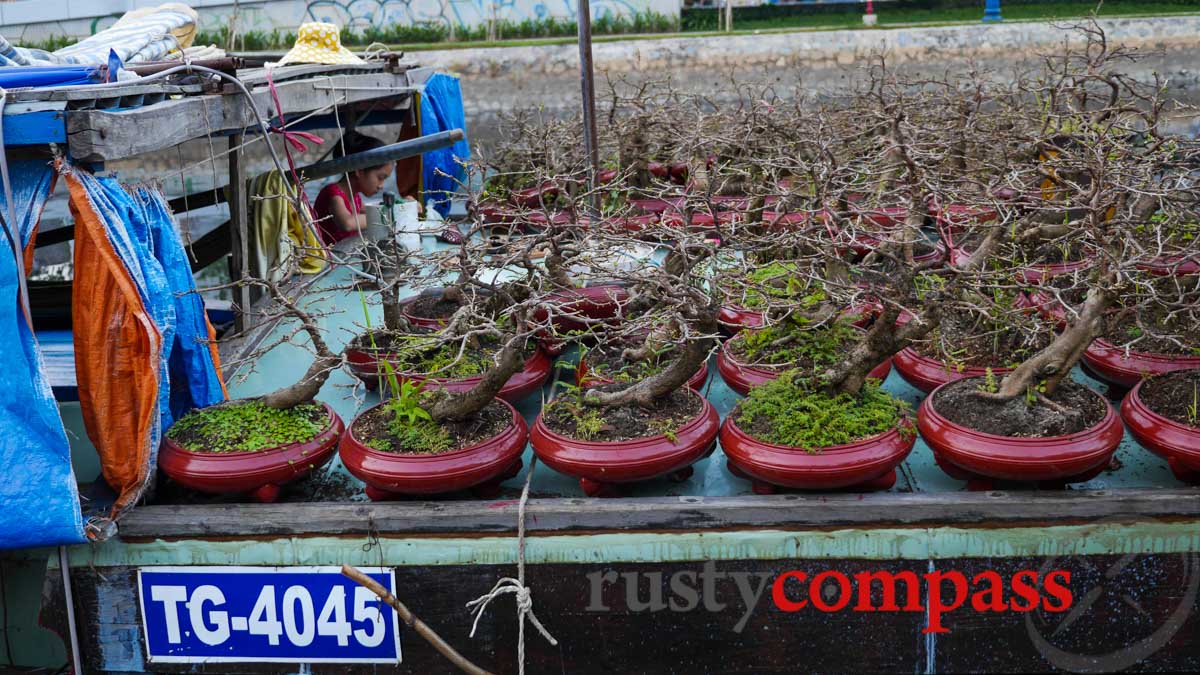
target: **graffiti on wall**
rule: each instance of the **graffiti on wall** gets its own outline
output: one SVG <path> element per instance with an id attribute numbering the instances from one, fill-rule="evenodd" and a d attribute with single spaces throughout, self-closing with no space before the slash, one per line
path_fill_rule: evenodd
<path id="1" fill-rule="evenodd" d="M 516 21 L 545 19 L 553 16 L 573 20 L 577 17 L 575 0 L 308 0 L 306 14 L 308 20 L 331 22 L 356 30 L 397 24 L 406 25 L 428 24 L 459 27 L 476 26 L 486 23 L 490 19 Z M 647 0 L 594 0 L 591 4 L 593 17 L 614 16 L 630 16 L 653 9 L 654 3 Z"/>

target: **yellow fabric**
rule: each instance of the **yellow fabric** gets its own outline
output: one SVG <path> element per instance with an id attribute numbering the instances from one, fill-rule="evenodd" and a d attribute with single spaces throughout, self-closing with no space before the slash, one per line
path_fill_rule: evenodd
<path id="1" fill-rule="evenodd" d="M 307 218 L 302 219 L 286 195 L 291 187 L 277 169 L 255 177 L 251 185 L 249 222 L 254 249 L 251 258 L 251 272 L 254 276 L 279 281 L 290 268 L 294 256 L 301 256 L 298 262 L 299 271 L 308 275 L 320 272 L 326 265 L 325 250 L 313 226 L 314 219 L 310 211 Z"/>
<path id="2" fill-rule="evenodd" d="M 340 30 L 336 24 L 312 22 L 300 26 L 295 46 L 279 61 L 278 65 L 293 63 L 327 64 L 336 65 L 365 63 L 363 60 L 341 45 L 340 40 Z"/>

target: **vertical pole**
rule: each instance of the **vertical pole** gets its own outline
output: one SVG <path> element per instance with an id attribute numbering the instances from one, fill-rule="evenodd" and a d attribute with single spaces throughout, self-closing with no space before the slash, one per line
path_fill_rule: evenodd
<path id="1" fill-rule="evenodd" d="M 874 12 L 873 5 L 873 0 L 866 0 L 866 7 L 865 12 L 862 18 L 864 26 L 875 26 L 877 23 L 877 16 Z"/>
<path id="2" fill-rule="evenodd" d="M 58 550 L 60 571 L 62 578 L 64 597 L 64 604 L 67 614 L 73 672 L 75 675 L 82 674 L 81 657 L 77 624 L 73 599 L 73 593 L 69 570 L 69 564 L 66 547 L 59 545 Z"/>
<path id="3" fill-rule="evenodd" d="M 243 141 L 243 134 L 235 134 L 229 137 L 229 200 L 233 281 L 243 280 L 249 277 L 249 249 L 248 208 L 245 158 L 240 147 Z M 235 301 L 239 309 L 235 317 L 235 330 L 242 331 L 247 327 L 247 316 L 252 302 L 250 286 L 243 285 L 236 288 Z"/>
<path id="4" fill-rule="evenodd" d="M 587 188 L 591 194 L 590 209 L 593 216 L 598 217 L 599 213 L 598 201 L 595 193 L 596 181 L 599 171 L 598 141 L 595 114 L 595 97 L 590 19 L 590 0 L 577 0 L 577 18 L 580 61 L 585 148 L 588 158 L 588 174 Z"/>
<path id="5" fill-rule="evenodd" d="M 732 0 L 725 0 L 725 32 L 731 32 L 733 27 L 733 9 Z"/>
<path id="6" fill-rule="evenodd" d="M 1000 0 L 986 0 L 985 8 L 985 12 L 982 20 L 985 22 L 996 22 L 1002 20 L 1001 11 Z"/>

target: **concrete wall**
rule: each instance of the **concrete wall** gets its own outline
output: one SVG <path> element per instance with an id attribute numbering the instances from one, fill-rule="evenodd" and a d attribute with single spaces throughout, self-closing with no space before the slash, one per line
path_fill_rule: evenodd
<path id="1" fill-rule="evenodd" d="M 677 38 L 598 43 L 593 46 L 598 92 L 603 89 L 605 77 L 639 80 L 670 78 L 683 89 L 706 92 L 718 98 L 728 93 L 730 78 L 771 81 L 784 93 L 797 86 L 815 92 L 835 92 L 848 86 L 862 67 L 882 49 L 891 65 L 904 71 L 934 74 L 967 69 L 973 63 L 1002 77 L 1033 64 L 1037 53 L 1056 49 L 1068 34 L 1051 24 L 1025 23 L 877 30 L 852 30 L 809 32 L 779 32 L 725 37 Z M 497 114 L 507 109 L 537 105 L 560 111 L 578 111 L 580 96 L 577 46 L 571 45 L 490 49 L 478 48 L 417 53 L 421 62 L 461 75 L 471 129 L 478 138 L 486 138 Z M 1101 20 L 1111 42 L 1123 43 L 1147 52 L 1144 60 L 1127 68 L 1130 72 L 1146 77 L 1157 71 L 1170 79 L 1171 94 L 1189 100 L 1196 97 L 1200 58 L 1200 16 L 1177 16 L 1168 18 Z"/>
<path id="2" fill-rule="evenodd" d="M 361 30 L 369 26 L 382 27 L 395 24 L 439 24 L 459 28 L 484 24 L 492 17 L 516 22 L 551 17 L 574 19 L 576 15 L 576 0 L 252 0 L 236 3 L 240 31 L 292 31 L 304 21 L 327 21 Z M 123 13 L 133 8 L 160 5 L 164 0 L 17 0 L 13 2 L 0 2 L 0 32 L 11 41 L 37 41 L 53 35 L 84 37 L 109 26 Z M 681 0 L 591 0 L 591 11 L 594 18 L 610 15 L 627 17 L 637 13 L 649 12 L 676 17 L 680 14 Z M 228 25 L 236 4 L 231 0 L 191 0 L 186 3 L 200 12 L 202 29 L 210 30 Z"/>

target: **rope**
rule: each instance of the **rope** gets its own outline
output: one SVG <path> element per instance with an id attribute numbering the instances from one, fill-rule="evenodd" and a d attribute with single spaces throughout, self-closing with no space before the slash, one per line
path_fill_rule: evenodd
<path id="1" fill-rule="evenodd" d="M 555 646 L 559 643 L 549 633 L 537 618 L 532 608 L 533 603 L 530 590 L 525 584 L 525 512 L 532 478 L 537 459 L 533 456 L 519 502 L 518 513 L 518 567 L 517 578 L 505 577 L 500 579 L 487 594 L 466 604 L 472 611 L 474 618 L 470 637 L 474 637 L 479 621 L 490 602 L 503 595 L 515 594 L 517 618 L 519 628 L 518 641 L 518 661 L 519 675 L 525 675 L 525 621 L 526 617 L 550 644 Z"/>

